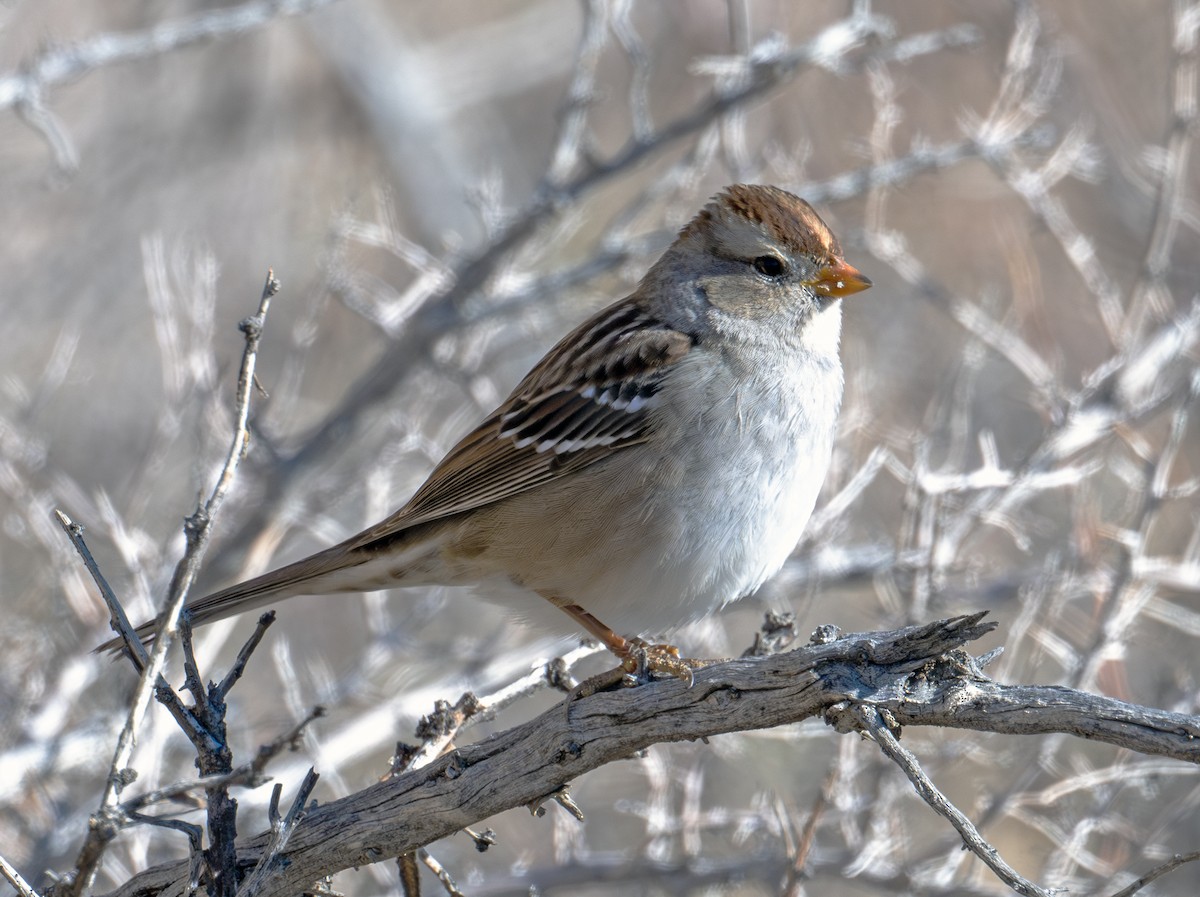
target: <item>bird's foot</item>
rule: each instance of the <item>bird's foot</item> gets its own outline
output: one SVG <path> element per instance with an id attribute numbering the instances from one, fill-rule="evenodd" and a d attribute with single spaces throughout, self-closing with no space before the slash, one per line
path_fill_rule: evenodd
<path id="1" fill-rule="evenodd" d="M 669 644 L 651 644 L 639 638 L 628 640 L 627 649 L 623 652 L 621 669 L 637 683 L 649 681 L 655 673 L 667 674 L 688 683 L 689 687 L 694 683 L 694 670 L 706 665 L 704 661 L 682 657 L 678 648 Z"/>
<path id="2" fill-rule="evenodd" d="M 568 705 L 580 699 L 618 686 L 631 687 L 651 681 L 655 674 L 665 674 L 688 683 L 689 687 L 694 683 L 694 671 L 712 662 L 682 657 L 678 648 L 668 644 L 653 644 L 637 638 L 622 641 L 621 650 L 612 649 L 621 661 L 620 666 L 597 674 L 583 681 L 570 691 L 567 701 Z"/>

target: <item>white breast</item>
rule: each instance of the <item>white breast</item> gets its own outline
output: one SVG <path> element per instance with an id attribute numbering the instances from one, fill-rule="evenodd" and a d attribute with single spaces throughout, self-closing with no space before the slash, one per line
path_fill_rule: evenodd
<path id="1" fill-rule="evenodd" d="M 580 601 L 618 632 L 651 635 L 696 620 L 753 591 L 778 570 L 796 545 L 810 517 L 829 466 L 842 390 L 842 370 L 836 353 L 791 353 L 751 359 L 733 359 L 731 365 L 698 365 L 678 372 L 704 400 L 662 426 L 678 429 L 677 449 L 659 456 L 648 468 L 640 519 L 626 522 L 635 534 L 644 530 L 644 550 L 633 554 L 630 561 L 599 574 Z"/>

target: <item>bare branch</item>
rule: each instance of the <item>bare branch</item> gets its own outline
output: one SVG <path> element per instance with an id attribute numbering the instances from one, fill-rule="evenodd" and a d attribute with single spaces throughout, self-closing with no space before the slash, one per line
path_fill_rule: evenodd
<path id="1" fill-rule="evenodd" d="M 793 722 L 850 704 L 876 709 L 907 725 L 963 725 L 960 715 L 968 714 L 974 727 L 1016 732 L 1080 731 L 1082 715 L 1073 701 L 1087 702 L 1099 719 L 1088 733 L 1099 740 L 1200 763 L 1200 719 L 1157 711 L 1060 689 L 1034 689 L 1035 702 L 1020 686 L 1011 701 L 1008 687 L 986 682 L 957 647 L 991 630 L 977 615 L 884 633 L 856 635 L 778 655 L 720 662 L 696 671 L 694 688 L 675 680 L 585 697 L 572 704 L 570 718 L 559 705 L 533 720 L 479 743 L 452 751 L 425 768 L 397 776 L 358 794 L 311 809 L 289 840 L 289 864 L 259 895 L 292 893 L 341 868 L 384 860 L 414 850 L 507 808 L 541 802 L 585 772 L 659 742 L 688 740 Z M 177 880 L 182 868 L 175 864 L 148 871 L 127 883 L 114 895 L 153 894 Z M 247 863 L 262 854 L 272 835 L 251 838 L 240 851 Z"/>
<path id="2" fill-rule="evenodd" d="M 149 656 L 137 635 L 134 627 L 83 539 L 83 527 L 73 521 L 61 510 L 55 509 L 56 518 L 79 554 L 97 586 L 110 613 L 110 624 L 116 633 L 121 644 L 130 655 L 138 672 L 145 670 Z"/>
<path id="3" fill-rule="evenodd" d="M 450 897 L 465 897 L 465 895 L 460 891 L 451 875 L 438 860 L 423 848 L 417 851 L 417 857 L 438 879 L 443 888 Z"/>
<path id="4" fill-rule="evenodd" d="M 4 857 L 0 855 L 0 874 L 15 890 L 20 897 L 40 897 L 36 891 L 27 883 L 14 866 L 9 863 Z"/>
<path id="5" fill-rule="evenodd" d="M 1182 855 L 1177 855 L 1139 878 L 1126 887 L 1115 893 L 1112 897 L 1130 897 L 1155 880 L 1184 864 L 1200 860 L 1200 851 Z"/>
<path id="6" fill-rule="evenodd" d="M 1195 6 L 1179 0 L 1172 3 L 1172 70 L 1169 82 L 1171 114 L 1155 199 L 1154 217 L 1139 279 L 1133 288 L 1128 308 L 1126 334 L 1131 340 L 1141 333 L 1147 321 L 1170 310 L 1165 287 L 1186 191 L 1184 181 L 1188 174 L 1188 164 L 1200 111 L 1200 22 Z"/>
<path id="7" fill-rule="evenodd" d="M 325 714 L 324 708 L 318 706 L 289 730 L 268 744 L 261 746 L 253 759 L 228 773 L 217 776 L 209 776 L 169 785 L 128 799 L 121 804 L 122 812 L 130 814 L 157 803 L 177 800 L 200 791 L 208 791 L 235 786 L 257 787 L 267 781 L 262 775 L 268 763 L 286 749 L 295 749 L 297 741 L 305 728 Z"/>
<path id="8" fill-rule="evenodd" d="M 1003 881 L 1018 894 L 1051 897 L 1056 891 L 1043 889 L 1023 878 L 1003 860 L 996 848 L 989 844 L 965 815 L 946 799 L 921 768 L 914 755 L 902 746 L 878 709 L 856 706 L 850 712 L 864 731 L 868 732 L 884 753 L 897 764 L 913 784 L 918 794 L 934 811 L 949 821 L 963 838 L 964 844 L 986 864 Z"/>
<path id="9" fill-rule="evenodd" d="M 72 172 L 78 166 L 78 156 L 61 124 L 46 105 L 45 96 L 52 89 L 80 78 L 97 69 L 116 64 L 138 61 L 202 42 L 235 36 L 265 25 L 280 17 L 300 15 L 329 4 L 334 0 L 254 0 L 240 6 L 213 10 L 161 23 L 143 31 L 99 34 L 81 42 L 50 48 L 22 66 L 21 71 L 0 76 L 0 110 L 15 107 L 26 121 L 47 140 L 59 170 Z"/>
<path id="10" fill-rule="evenodd" d="M 280 819 L 278 815 L 278 800 L 282 786 L 276 785 L 272 797 L 272 823 L 271 838 L 253 870 L 242 882 L 237 892 L 238 897 L 254 897 L 267 891 L 272 877 L 286 862 L 283 855 L 297 826 L 304 817 L 306 804 L 320 776 L 310 769 L 299 787 L 295 798 L 286 815 Z"/>
<path id="11" fill-rule="evenodd" d="M 136 734 L 154 691 L 165 683 L 161 676 L 171 635 L 208 544 L 212 522 L 229 488 L 243 456 L 248 436 L 247 422 L 259 342 L 271 299 L 280 289 L 272 271 L 268 271 L 257 312 L 239 325 L 245 337 L 245 346 L 237 386 L 235 430 L 225 464 L 205 505 L 189 518 L 185 527 L 187 547 L 170 584 L 166 608 L 160 616 L 154 644 L 141 672 L 139 684 L 116 748 L 98 813 L 78 857 L 73 876 L 59 883 L 55 890 L 56 897 L 78 897 L 91 885 L 106 847 L 119 828 L 114 822 L 105 820 L 116 809 L 121 791 L 129 780 L 126 772 L 136 746 Z"/>

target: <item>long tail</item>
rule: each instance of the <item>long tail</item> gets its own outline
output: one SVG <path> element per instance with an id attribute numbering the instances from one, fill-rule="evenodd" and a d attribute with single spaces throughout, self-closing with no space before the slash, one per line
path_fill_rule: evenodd
<path id="1" fill-rule="evenodd" d="M 301 595 L 365 591 L 387 587 L 396 583 L 370 577 L 370 573 L 359 569 L 373 559 L 373 553 L 353 549 L 342 543 L 278 569 L 188 602 L 183 609 L 193 626 L 199 626 Z M 152 637 L 160 621 L 156 618 L 139 625 L 136 630 L 143 642 Z M 121 639 L 113 638 L 94 649 L 94 653 L 121 650 Z"/>

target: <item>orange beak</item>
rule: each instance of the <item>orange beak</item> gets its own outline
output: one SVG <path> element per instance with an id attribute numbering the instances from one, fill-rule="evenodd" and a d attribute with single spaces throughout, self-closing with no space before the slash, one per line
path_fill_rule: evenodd
<path id="1" fill-rule="evenodd" d="M 872 286 L 872 282 L 855 268 L 841 259 L 837 259 L 819 270 L 817 278 L 808 284 L 820 295 L 836 298 L 844 297 L 867 289 Z"/>

